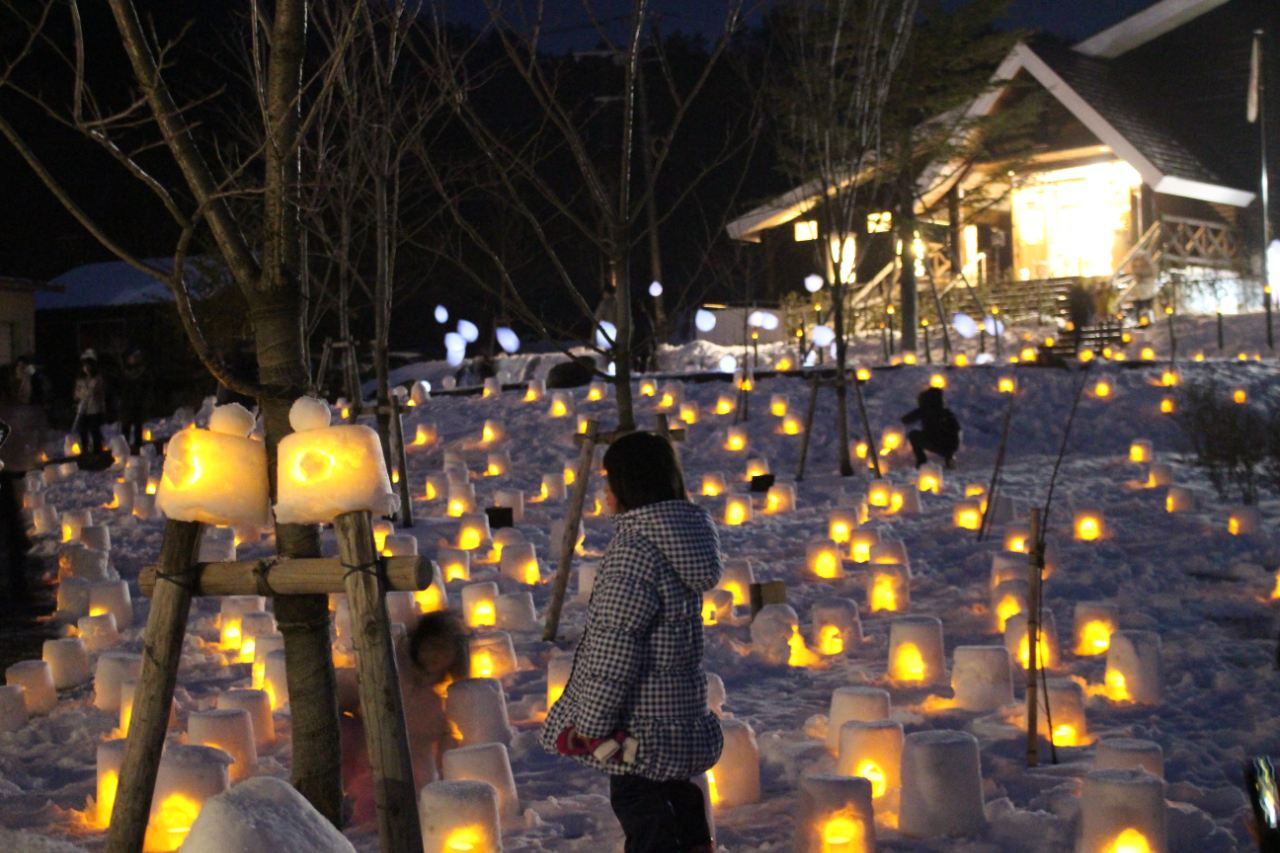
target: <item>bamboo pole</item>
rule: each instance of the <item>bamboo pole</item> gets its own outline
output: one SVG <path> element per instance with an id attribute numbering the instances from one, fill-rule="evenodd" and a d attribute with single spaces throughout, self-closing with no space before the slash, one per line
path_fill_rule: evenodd
<path id="1" fill-rule="evenodd" d="M 1029 599 L 1026 630 L 1029 650 L 1029 657 L 1026 670 L 1027 767 L 1036 767 L 1038 760 L 1038 661 L 1040 624 L 1040 603 L 1043 556 L 1041 532 L 1041 510 L 1037 507 L 1030 510 L 1029 560 L 1028 565 Z"/>
<path id="2" fill-rule="evenodd" d="M 797 472 L 795 478 L 796 482 L 803 481 L 811 432 L 819 385 L 819 376 L 816 371 L 812 377 L 809 400 L 806 409 L 804 429 L 802 437 Z"/>
<path id="3" fill-rule="evenodd" d="M 368 754 L 373 778 L 374 797 L 382 853 L 421 853 L 423 846 L 403 703 L 384 596 L 386 580 L 375 546 L 370 512 L 362 511 L 338 515 L 334 523 L 339 553 L 346 570 L 345 588 L 350 608 L 353 641 Z"/>
<path id="4" fill-rule="evenodd" d="M 560 618 L 567 590 L 568 581 L 590 475 L 596 440 L 599 433 L 599 422 L 594 419 L 589 419 L 582 437 L 580 455 L 557 567 L 551 599 L 546 616 L 546 624 L 543 636 L 544 641 L 554 641 L 557 635 Z"/>
<path id="5" fill-rule="evenodd" d="M 196 574 L 194 570 L 203 525 L 199 523 L 167 520 L 159 561 L 165 580 L 154 596 L 145 632 L 141 671 L 135 693 L 129 736 L 126 741 L 116 796 L 104 847 L 105 853 L 138 853 L 142 851 L 151 808 L 154 788 L 164 744 Z"/>
<path id="6" fill-rule="evenodd" d="M 858 379 L 855 370 L 854 387 L 860 415 L 868 448 L 868 455 L 872 461 L 876 478 L 881 478 L 882 474 L 877 446 L 872 433 L 864 398 L 861 391 L 862 380 Z"/>
<path id="7" fill-rule="evenodd" d="M 406 529 L 414 527 L 413 506 L 408 479 L 407 459 L 400 397 L 392 392 L 390 401 L 391 407 L 391 439 L 394 443 L 397 451 L 397 465 L 399 477 L 399 487 L 401 526 Z"/>
<path id="8" fill-rule="evenodd" d="M 343 561 L 339 558 L 290 558 L 277 556 L 254 561 L 199 563 L 193 566 L 192 595 L 288 595 L 337 593 L 345 591 Z M 431 561 L 421 556 L 398 556 L 384 559 L 386 579 L 389 591 L 420 591 L 431 585 L 435 570 Z M 157 585 L 157 566 L 148 566 L 139 573 L 138 585 L 142 596 L 151 597 Z"/>
<path id="9" fill-rule="evenodd" d="M 986 501 L 977 535 L 977 541 L 983 541 L 988 533 L 991 516 L 996 498 L 996 494 L 1006 450 L 1014 403 L 1012 396 L 1004 420 L 1001 438 L 990 484 L 987 492 Z"/>

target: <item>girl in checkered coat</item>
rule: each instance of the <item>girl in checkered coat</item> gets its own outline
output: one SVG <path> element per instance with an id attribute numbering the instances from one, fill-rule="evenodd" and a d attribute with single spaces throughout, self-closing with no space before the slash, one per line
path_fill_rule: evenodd
<path id="1" fill-rule="evenodd" d="M 714 766 L 724 745 L 718 718 L 707 709 L 706 676 L 701 666 L 704 645 L 701 616 L 702 593 L 715 587 L 722 571 L 718 536 L 709 512 L 688 501 L 675 452 L 666 438 L 650 433 L 632 433 L 614 442 L 604 457 L 610 507 L 614 515 L 615 535 L 600 564 L 588 609 L 585 630 L 576 652 L 572 674 L 562 696 L 550 710 L 539 741 L 545 747 L 610 775 L 610 800 L 626 835 L 625 853 L 700 853 L 713 850 L 701 789 L 690 780 Z"/>

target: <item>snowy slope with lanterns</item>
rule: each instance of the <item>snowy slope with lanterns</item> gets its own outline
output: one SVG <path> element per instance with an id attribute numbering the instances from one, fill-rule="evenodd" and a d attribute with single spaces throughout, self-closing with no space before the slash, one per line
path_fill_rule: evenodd
<path id="1" fill-rule="evenodd" d="M 874 516 L 863 526 L 903 546 L 910 563 L 910 614 L 940 618 L 949 671 L 956 647 L 1002 643 L 994 622 L 1002 602 L 992 595 L 992 559 L 1002 552 L 1003 525 L 984 543 L 953 522 L 967 485 L 988 483 L 1008 405 L 1014 405 L 1002 491 L 1022 520 L 1027 506 L 1041 505 L 1078 382 L 1086 383 L 1049 517 L 1055 571 L 1045 583 L 1045 603 L 1060 636 L 1061 660 L 1051 676 L 1079 678 L 1087 687 L 1086 722 L 1051 755 L 1042 740 L 1040 768 L 1027 770 L 1018 706 L 979 714 L 958 709 L 946 678 L 931 686 L 897 681 L 888 675 L 891 613 L 869 609 L 876 585 L 842 545 L 844 578 L 820 578 L 805 564 L 810 541 L 827 537 L 832 510 L 866 498 L 870 476 L 838 477 L 834 392 L 824 388 L 817 397 L 805 479 L 794 482 L 802 441 L 770 407 L 776 395 L 792 416 L 803 413 L 810 385 L 801 378 L 760 379 L 751 394 L 742 450 L 726 449 L 735 413 L 715 414 L 734 389 L 725 381 L 675 383 L 699 413 L 680 448 L 691 493 L 700 492 L 705 475 L 721 473 L 730 492 L 746 494 L 750 460 L 765 460 L 779 483 L 794 486 L 794 511 L 769 515 L 760 496 L 751 521 L 720 527 L 723 552 L 732 560 L 750 559 L 756 581 L 784 580 L 805 646 L 787 645 L 796 666 L 762 655 L 766 631 L 753 638 L 742 608 L 707 628 L 707 668 L 724 682 L 723 716 L 750 725 L 759 749 L 761 801 L 714 810 L 719 846 L 729 851 L 791 850 L 802 777 L 836 770 L 826 721 L 833 691 L 852 684 L 882 687 L 892 695 L 890 716 L 910 732 L 938 729 L 968 730 L 979 738 L 987 827 L 961 842 L 910 840 L 898 833 L 890 799 L 877 828 L 881 850 L 1071 851 L 1079 828 L 1080 789 L 1100 737 L 1142 737 L 1162 746 L 1171 851 L 1249 850 L 1239 766 L 1247 756 L 1275 751 L 1280 733 L 1280 679 L 1275 668 L 1276 625 L 1270 600 L 1280 553 L 1274 534 L 1280 503 L 1268 497 L 1261 505 L 1262 533 L 1234 537 L 1227 531 L 1231 510 L 1178 455 L 1179 431 L 1162 409 L 1161 366 L 1093 362 L 1088 372 L 1003 366 L 941 369 L 921 365 L 875 370 L 864 388 L 868 415 L 878 441 L 937 375 L 965 431 L 956 471 L 946 471 L 938 494 L 916 492 L 916 473 L 902 449 L 883 456 L 891 483 L 918 496 L 919 511 Z M 458 525 L 441 500 L 424 500 L 426 477 L 442 472 L 445 449 L 464 454 L 480 505 L 490 505 L 498 489 L 520 489 L 528 500 L 540 495 L 544 475 L 562 471 L 576 459 L 574 417 L 550 418 L 547 406 L 510 391 L 498 397 L 436 397 L 409 413 L 406 433 L 434 423 L 438 442 L 409 450 L 409 474 L 418 520 L 411 533 L 428 556 L 457 542 Z M 100 850 L 101 830 L 84 810 L 95 790 L 95 749 L 121 724 L 118 715 L 95 708 L 92 684 L 63 693 L 55 710 L 0 738 L 0 850 Z M 605 778 L 542 752 L 535 742 L 553 648 L 535 631 L 513 631 L 521 668 L 502 679 L 515 734 L 510 751 L 524 823 L 503 837 L 506 851 L 621 849 L 621 833 L 609 809 Z M 1121 629 L 1156 631 L 1161 638 L 1163 700 L 1156 704 L 1113 701 L 1102 688 L 1106 656 L 1077 656 L 1072 640 L 1077 602 L 1115 604 Z M 79 473 L 47 487 L 45 500 L 63 510 L 88 509 L 111 529 L 112 568 L 128 581 L 158 555 L 162 524 L 107 508 L 118 472 Z M 178 723 L 250 679 L 250 667 L 219 647 L 218 600 L 205 598 L 193 608 L 177 696 Z M 477 564 L 471 581 L 495 580 L 503 592 L 531 591 L 540 616 L 550 596 L 552 525 L 565 514 L 566 501 L 529 501 L 521 530 L 542 560 L 541 583 L 530 587 Z M 1272 363 L 1211 361 L 1181 365 L 1184 379 L 1213 371 L 1257 402 L 1274 402 L 1279 389 Z M 856 601 L 864 638 L 835 649 L 814 627 L 815 615 L 831 597 Z M 1147 488 L 1149 465 L 1129 462 L 1131 443 L 1141 437 L 1195 502 L 1187 512 L 1167 513 L 1168 488 Z M 287 713 L 276 713 L 277 742 L 260 750 L 256 774 L 288 777 L 290 733 Z M 609 519 L 592 515 L 574 575 L 597 560 L 609 540 Z M 1105 535 L 1093 542 L 1073 538 L 1072 515 L 1085 509 L 1100 512 Z M 616 425 L 614 400 L 588 401 L 582 388 L 575 393 L 574 412 Z M 121 649 L 137 652 L 148 605 L 133 585 L 134 627 L 122 629 Z M 574 577 L 562 630 L 571 639 L 580 632 L 585 612 Z M 376 827 L 366 820 L 345 831 L 359 850 L 377 850 Z M 675 357 L 715 365 L 725 352 L 702 343 Z M 511 473 L 485 477 L 489 449 L 509 452 Z M 507 436 L 489 448 L 480 444 L 485 421 L 502 422 Z M 640 425 L 651 426 L 660 395 L 638 398 Z M 57 537 L 37 536 L 38 550 L 56 566 Z M 723 520 L 728 495 L 695 497 Z M 270 538 L 240 547 L 241 557 L 270 553 Z M 459 607 L 464 580 L 447 583 L 450 604 Z M 1014 378 L 1017 393 L 999 393 L 1000 378 Z M 851 400 L 850 426 L 855 440 L 862 432 Z M 174 424 L 152 424 L 158 435 Z"/>

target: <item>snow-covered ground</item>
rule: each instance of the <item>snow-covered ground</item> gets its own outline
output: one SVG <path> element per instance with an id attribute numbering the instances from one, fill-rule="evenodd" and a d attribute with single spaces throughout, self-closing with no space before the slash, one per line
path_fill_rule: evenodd
<path id="1" fill-rule="evenodd" d="M 1262 501 L 1263 534 L 1235 537 L 1226 532 L 1230 501 L 1222 501 L 1179 454 L 1180 432 L 1161 407 L 1160 365 L 1095 364 L 1088 372 L 1004 366 L 941 369 L 920 365 L 877 370 L 863 391 L 876 438 L 904 414 L 935 373 L 945 377 L 947 401 L 964 425 L 964 446 L 941 495 L 921 494 L 921 513 L 873 518 L 867 525 L 904 542 L 912 568 L 911 612 L 942 619 L 948 660 L 955 646 L 999 644 L 990 611 L 991 557 L 1001 550 L 999 534 L 981 543 L 952 525 L 952 509 L 967 483 L 989 482 L 1007 406 L 1014 405 L 1002 493 L 1024 507 L 1042 504 L 1077 383 L 1087 381 L 1048 520 L 1059 563 L 1044 589 L 1064 650 L 1060 674 L 1100 684 L 1106 659 L 1070 653 L 1074 603 L 1103 600 L 1119 605 L 1121 628 L 1157 631 L 1163 643 L 1164 702 L 1144 706 L 1093 695 L 1086 703 L 1091 740 L 1122 735 L 1155 740 L 1164 749 L 1171 851 L 1203 853 L 1249 849 L 1241 761 L 1280 747 L 1280 675 L 1276 668 L 1276 622 L 1269 598 L 1280 561 L 1280 502 L 1268 496 Z M 752 655 L 746 625 L 709 627 L 706 667 L 726 684 L 725 713 L 750 724 L 760 746 L 762 802 L 715 812 L 718 844 L 731 852 L 791 850 L 801 777 L 835 769 L 824 743 L 831 691 L 846 684 L 886 687 L 905 730 L 964 729 L 979 737 L 988 829 L 965 840 L 910 840 L 888 825 L 878 830 L 882 851 L 1071 851 L 1079 830 L 1080 780 L 1092 763 L 1094 746 L 1058 748 L 1058 761 L 1028 771 L 1014 709 L 979 715 L 946 707 L 950 686 L 907 687 L 885 677 L 890 615 L 868 612 L 863 565 L 846 563 L 847 578 L 820 582 L 804 571 L 805 543 L 826 535 L 828 514 L 842 499 L 865 496 L 869 475 L 839 478 L 834 391 L 819 390 L 804 481 L 796 483 L 797 511 L 719 528 L 726 556 L 752 559 L 757 580 L 783 580 L 806 635 L 812 603 L 840 595 L 859 603 L 866 640 L 821 668 L 770 667 Z M 0 737 L 0 851 L 100 850 L 103 836 L 74 814 L 94 792 L 95 747 L 119 724 L 115 715 L 94 709 L 91 684 L 63 695 L 55 711 Z M 605 777 L 545 754 L 535 743 L 537 722 L 527 721 L 546 692 L 546 663 L 554 647 L 525 632 L 514 639 L 529 668 L 503 679 L 517 735 L 510 749 L 525 825 L 503 837 L 506 851 L 621 850 L 621 832 L 609 809 Z M 542 477 L 576 458 L 573 418 L 548 418 L 546 407 L 509 392 L 498 398 L 437 397 L 408 417 L 408 436 L 419 421 L 437 424 L 440 443 L 410 450 L 411 492 L 421 499 L 427 474 L 441 470 L 443 449 L 464 450 L 471 471 L 484 471 L 486 454 L 476 445 L 485 419 L 505 420 L 514 473 L 474 479 L 482 505 L 501 487 L 537 495 Z M 713 415 L 717 400 L 733 390 L 722 381 L 683 383 L 684 399 L 697 402 L 702 416 L 679 447 L 692 493 L 706 472 L 721 471 L 741 491 L 748 457 L 765 457 L 780 482 L 793 483 L 802 437 L 782 434 L 768 403 L 773 395 L 786 396 L 791 413 L 803 413 L 810 385 L 798 377 L 759 380 L 751 396 L 747 451 L 725 450 L 725 434 L 735 415 Z M 1178 349 L 1183 358 L 1201 348 L 1211 359 L 1179 363 L 1184 380 L 1211 373 L 1246 389 L 1253 404 L 1280 405 L 1276 362 L 1235 361 L 1236 351 L 1262 352 L 1260 316 L 1232 318 L 1225 360 L 1218 360 L 1213 320 L 1184 323 Z M 162 525 L 107 508 L 116 472 L 82 473 L 47 488 L 47 500 L 62 509 L 90 508 L 111 526 L 113 566 L 127 580 L 158 555 Z M 247 665 L 226 665 L 214 644 L 217 598 L 194 606 L 178 689 L 179 720 L 213 704 L 219 692 L 247 681 Z M 1147 467 L 1126 461 L 1135 438 L 1151 439 L 1156 455 L 1199 500 L 1195 512 L 1168 514 L 1164 489 L 1143 489 Z M 415 535 L 427 556 L 457 533 L 441 502 L 417 501 Z M 544 559 L 551 553 L 550 526 L 566 512 L 566 502 L 529 503 L 523 531 Z M 1099 542 L 1074 542 L 1069 529 L 1072 507 L 1098 507 L 1110 534 Z M 287 714 L 276 717 L 280 742 L 263 752 L 257 773 L 287 777 L 290 749 Z M 609 520 L 590 516 L 582 565 L 591 565 L 609 542 Z M 134 586 L 135 627 L 123 633 L 123 649 L 137 652 L 148 606 Z M 614 400 L 587 402 L 580 388 L 576 411 L 616 425 Z M 346 834 L 362 852 L 378 849 L 372 823 L 349 827 Z M 887 459 L 894 484 L 912 483 L 915 473 L 906 454 Z M 580 632 L 585 609 L 571 596 L 562 627 L 569 638 Z M 710 365 L 717 352 L 697 343 L 671 359 Z M 652 426 L 656 397 L 640 397 L 639 425 Z M 549 582 L 532 589 L 540 614 L 550 598 Z M 1016 377 L 1017 395 L 996 393 L 999 377 Z M 37 537 L 39 552 L 52 558 L 59 546 L 50 537 Z M 694 497 L 722 518 L 724 498 Z M 1104 376 L 1113 388 L 1105 399 L 1090 390 Z M 1149 341 L 1163 357 L 1167 340 L 1153 329 Z M 413 377 L 444 374 L 434 363 L 418 367 Z M 862 432 L 851 396 L 850 423 L 855 439 Z M 270 542 L 241 549 L 242 556 L 269 552 Z M 496 579 L 504 592 L 529 589 L 506 579 Z M 462 581 L 449 583 L 450 601 L 457 607 Z"/>

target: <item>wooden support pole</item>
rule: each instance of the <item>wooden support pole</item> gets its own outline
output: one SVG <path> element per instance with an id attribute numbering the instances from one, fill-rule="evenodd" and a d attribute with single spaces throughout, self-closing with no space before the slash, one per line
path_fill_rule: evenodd
<path id="1" fill-rule="evenodd" d="M 397 394 L 391 393 L 391 438 L 397 453 L 397 465 L 399 481 L 400 513 L 401 528 L 410 528 L 414 527 L 413 506 L 408 479 L 407 456 L 406 451 L 400 398 Z"/>
<path id="2" fill-rule="evenodd" d="M 340 557 L 345 566 L 345 588 L 350 608 L 353 643 L 367 746 L 373 781 L 381 853 L 421 853 L 423 846 L 403 702 L 384 597 L 386 581 L 374 540 L 370 512 L 364 511 L 341 514 L 333 521 Z"/>
<path id="3" fill-rule="evenodd" d="M 812 427 L 819 385 L 818 373 L 814 372 L 812 378 L 809 398 L 806 409 L 804 429 L 802 437 L 797 472 L 795 478 L 796 482 L 803 481 L 807 458 L 807 454 Z"/>
<path id="4" fill-rule="evenodd" d="M 872 462 L 876 478 L 882 478 L 882 473 L 879 461 L 879 454 L 871 428 L 864 397 L 861 390 L 862 380 L 858 379 L 856 371 L 853 385 L 868 449 L 868 455 Z"/>
<path id="5" fill-rule="evenodd" d="M 1036 767 L 1038 760 L 1038 687 L 1041 579 L 1042 575 L 1043 557 L 1041 530 L 1041 510 L 1037 507 L 1030 510 L 1030 522 L 1028 576 L 1029 585 L 1027 629 L 1029 657 L 1026 669 L 1027 759 L 1028 767 Z"/>
<path id="6" fill-rule="evenodd" d="M 1004 420 L 1001 438 L 985 503 L 977 536 L 977 541 L 983 541 L 989 531 L 1000 476 L 1002 472 L 1014 403 L 1012 395 Z"/>
<path id="7" fill-rule="evenodd" d="M 561 613 L 566 595 L 568 582 L 590 476 L 595 447 L 599 433 L 599 422 L 590 418 L 586 423 L 586 429 L 581 435 L 579 460 L 567 517 L 551 599 L 546 616 L 546 623 L 543 636 L 544 641 L 554 641 L 557 635 Z"/>
<path id="8" fill-rule="evenodd" d="M 194 570 L 202 527 L 202 523 L 167 520 L 160 557 L 164 580 L 154 596 L 145 632 L 141 671 L 135 692 L 129 733 L 124 750 L 117 791 L 104 848 L 105 853 L 140 853 L 143 847 L 161 755 L 163 751 L 195 578 Z"/>
<path id="9" fill-rule="evenodd" d="M 339 558 L 292 558 L 276 556 L 255 561 L 238 561 L 195 564 L 192 568 L 193 595 L 287 595 L 340 593 L 345 591 L 343 561 Z M 435 569 L 431 561 L 422 556 L 398 556 L 383 558 L 388 589 L 395 591 L 419 591 L 431 586 Z M 157 566 L 148 566 L 139 573 L 138 585 L 142 596 L 151 597 L 157 585 Z"/>

